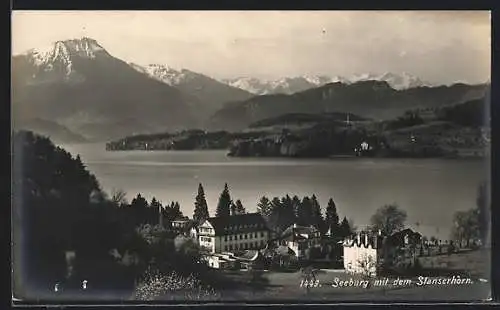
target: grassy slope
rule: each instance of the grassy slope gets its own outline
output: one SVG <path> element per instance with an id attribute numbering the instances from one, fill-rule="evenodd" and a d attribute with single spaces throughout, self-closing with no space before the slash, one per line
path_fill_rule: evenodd
<path id="1" fill-rule="evenodd" d="M 469 273 L 473 280 L 473 284 L 439 286 L 427 286 L 419 287 L 414 284 L 403 286 L 392 286 L 380 287 L 370 286 L 369 288 L 353 287 L 336 288 L 332 286 L 336 277 L 342 280 L 360 279 L 360 275 L 349 275 L 341 271 L 319 271 L 316 278 L 320 280 L 321 287 L 312 288 L 308 291 L 304 288 L 300 288 L 301 272 L 264 272 L 262 284 L 253 290 L 250 285 L 233 290 L 225 291 L 224 298 L 230 300 L 282 300 L 351 301 L 384 300 L 410 300 L 414 301 L 449 300 L 478 300 L 487 298 L 489 294 L 489 283 L 482 283 L 476 279 L 489 271 L 489 249 L 468 252 L 422 258 L 426 266 L 430 260 L 440 261 L 442 265 L 446 265 L 450 274 L 465 276 Z M 242 282 L 248 282 L 249 274 L 245 271 L 229 272 L 225 275 L 234 279 L 238 279 Z M 394 277 L 388 282 L 393 283 Z"/>

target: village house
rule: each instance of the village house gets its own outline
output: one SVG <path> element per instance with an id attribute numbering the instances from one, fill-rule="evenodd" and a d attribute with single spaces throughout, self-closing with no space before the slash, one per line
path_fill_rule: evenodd
<path id="1" fill-rule="evenodd" d="M 280 237 L 279 243 L 290 248 L 298 259 L 308 259 L 307 254 L 309 249 L 315 248 L 320 249 L 321 245 L 321 235 L 320 231 L 313 226 L 301 226 L 294 224 L 284 230 Z"/>
<path id="2" fill-rule="evenodd" d="M 252 249 L 261 249 L 265 247 L 269 239 L 269 231 L 263 218 L 259 213 L 249 213 L 245 214 L 222 217 L 213 217 L 208 219 L 198 227 L 198 239 L 199 245 L 207 250 L 211 253 L 234 252 Z"/>

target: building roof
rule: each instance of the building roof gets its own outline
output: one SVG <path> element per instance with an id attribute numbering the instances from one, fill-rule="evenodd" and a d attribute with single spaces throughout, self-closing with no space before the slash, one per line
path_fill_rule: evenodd
<path id="1" fill-rule="evenodd" d="M 418 243 L 421 241 L 422 235 L 419 233 L 408 228 L 403 230 L 402 230 L 393 234 L 389 237 L 389 241 L 393 244 L 406 244 L 405 239 L 407 236 L 408 240 L 408 243 L 414 243 L 412 244 Z"/>
<path id="2" fill-rule="evenodd" d="M 213 226 L 215 231 L 215 235 L 226 235 L 240 233 L 253 232 L 267 230 L 266 224 L 263 217 L 260 213 L 246 213 L 248 214 L 235 215 L 223 217 L 213 217 L 206 220 Z"/>
<path id="3" fill-rule="evenodd" d="M 418 243 L 421 239 L 421 234 L 410 229 L 406 229 L 395 233 L 389 236 L 383 236 L 380 234 L 372 232 L 361 232 L 344 240 L 343 245 L 347 247 L 353 247 L 353 246 L 366 248 L 370 246 L 373 248 L 380 248 L 384 244 L 388 244 L 394 246 L 398 246 L 406 244 L 405 239 L 408 236 L 408 243 Z"/>
<path id="4" fill-rule="evenodd" d="M 241 254 L 241 255 L 235 256 L 237 259 L 241 259 L 247 261 L 253 261 L 257 259 L 259 255 L 260 252 L 256 250 L 246 250 L 246 251 Z"/>
<path id="5" fill-rule="evenodd" d="M 316 237 L 320 237 L 319 232 L 319 230 L 312 226 L 309 227 L 296 225 L 294 224 L 285 229 L 281 235 L 280 239 L 285 240 L 294 241 L 305 240 L 310 239 L 316 236 Z"/>
<path id="6" fill-rule="evenodd" d="M 360 232 L 360 233 L 345 239 L 343 243 L 343 247 L 362 247 L 366 248 L 371 247 L 375 249 L 380 248 L 383 244 L 384 240 L 383 236 L 376 233 L 368 232 Z"/>

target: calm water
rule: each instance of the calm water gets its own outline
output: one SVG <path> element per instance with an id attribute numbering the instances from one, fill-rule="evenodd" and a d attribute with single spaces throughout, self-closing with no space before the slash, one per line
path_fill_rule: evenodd
<path id="1" fill-rule="evenodd" d="M 218 198 L 225 182 L 229 184 L 231 196 L 242 201 L 247 210 L 255 211 L 257 202 L 263 194 L 270 198 L 287 194 L 302 196 L 315 194 L 324 209 L 329 198 L 334 198 L 340 217 L 347 216 L 358 228 L 367 225 L 370 217 L 378 207 L 390 203 L 396 203 L 408 213 L 408 225 L 427 235 L 446 239 L 449 235 L 453 212 L 475 207 L 477 184 L 487 176 L 487 163 L 479 160 L 395 159 L 315 159 L 309 160 L 246 158 L 227 158 L 224 151 L 168 151 L 146 152 L 140 151 L 106 152 L 102 144 L 63 145 L 63 147 L 75 156 L 79 154 L 90 171 L 95 174 L 104 190 L 110 193 L 115 189 L 122 189 L 127 192 L 129 201 L 139 192 L 149 200 L 154 196 L 162 202 L 179 201 L 185 215 L 192 216 L 198 183 L 203 183 L 211 216 L 213 215 Z"/>

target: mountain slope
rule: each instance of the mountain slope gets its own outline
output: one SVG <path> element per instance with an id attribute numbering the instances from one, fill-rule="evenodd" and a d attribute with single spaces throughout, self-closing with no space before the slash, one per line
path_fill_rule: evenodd
<path id="1" fill-rule="evenodd" d="M 189 124 L 196 124 L 197 120 L 191 109 L 198 104 L 195 99 L 166 84 L 150 78 L 133 69 L 126 63 L 112 56 L 94 40 L 88 37 L 76 40 L 58 41 L 48 48 L 41 50 L 33 49 L 24 54 L 12 57 L 12 90 L 13 118 L 17 120 L 40 118 L 58 123 L 91 139 L 100 139 L 105 140 L 138 132 L 149 132 L 182 128 Z"/>
<path id="2" fill-rule="evenodd" d="M 254 95 L 244 90 L 220 82 L 208 76 L 185 69 L 177 70 L 165 65 L 151 64 L 146 66 L 142 66 L 131 63 L 130 65 L 138 71 L 178 89 L 184 93 L 194 97 L 200 104 L 199 108 L 206 113 L 211 114 L 222 107 L 227 102 L 240 101 L 248 99 L 254 96 Z"/>
<path id="3" fill-rule="evenodd" d="M 24 120 L 22 123 L 14 125 L 19 129 L 30 131 L 32 131 L 36 133 L 50 138 L 53 142 L 58 143 L 83 143 L 88 141 L 84 137 L 55 122 L 45 120 L 38 118 L 34 118 L 36 119 Z"/>
<path id="4" fill-rule="evenodd" d="M 418 108 L 429 108 L 446 106 L 482 97 L 486 89 L 485 85 L 478 85 L 474 86 L 462 84 L 456 84 L 451 86 L 429 87 L 421 87 L 404 90 L 394 90 L 387 82 L 373 81 L 362 81 L 351 84 L 333 83 L 317 88 L 289 95 L 282 94 L 257 96 L 242 102 L 229 104 L 214 114 L 211 120 L 211 128 L 217 129 L 236 130 L 244 128 L 250 124 L 263 119 L 275 117 L 285 114 L 296 113 L 329 113 L 334 112 L 353 113 L 363 117 L 382 119 L 392 118 L 404 113 L 406 110 Z"/>

